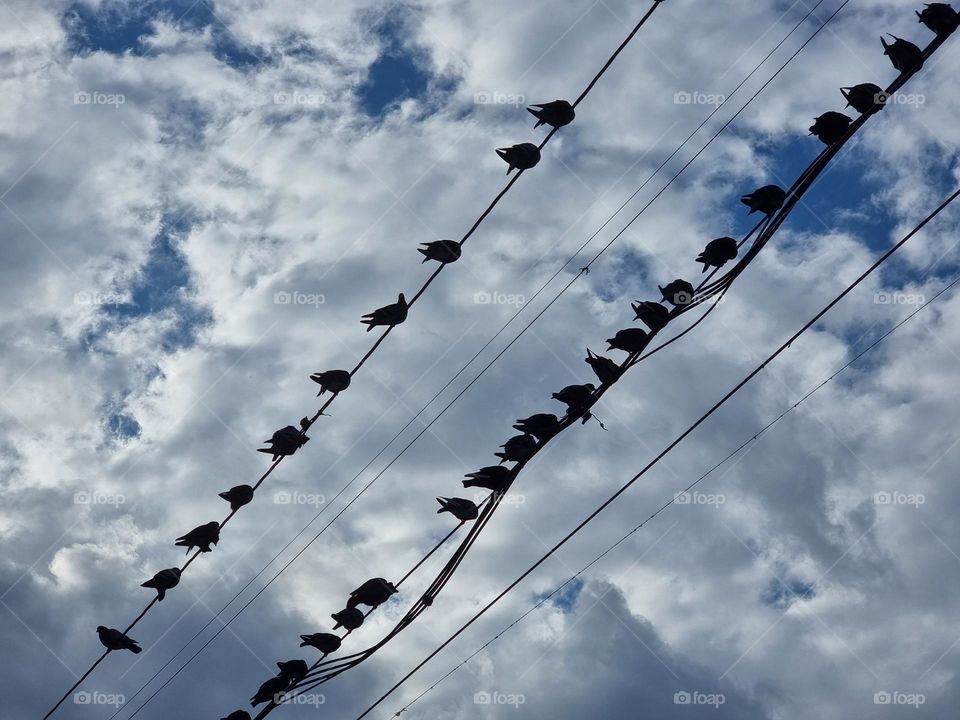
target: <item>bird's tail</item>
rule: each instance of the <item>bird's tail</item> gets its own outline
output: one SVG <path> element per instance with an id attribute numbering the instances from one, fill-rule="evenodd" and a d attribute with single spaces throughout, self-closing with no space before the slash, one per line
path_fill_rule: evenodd
<path id="1" fill-rule="evenodd" d="M 143 650 L 140 646 L 135 643 L 131 642 L 128 647 L 129 650 L 135 654 L 139 654 Z"/>

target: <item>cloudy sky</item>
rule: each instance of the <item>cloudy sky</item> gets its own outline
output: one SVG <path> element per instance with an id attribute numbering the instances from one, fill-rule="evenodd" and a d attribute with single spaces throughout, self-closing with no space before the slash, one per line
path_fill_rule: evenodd
<path id="1" fill-rule="evenodd" d="M 259 441 L 319 407 L 312 372 L 352 366 L 373 341 L 359 316 L 418 288 L 434 266 L 420 264 L 417 243 L 461 236 L 505 181 L 494 147 L 541 140 L 524 103 L 576 97 L 648 5 L 624 0 L 486 0 L 306 3 L 290 0 L 0 0 L 0 217 L 0 463 L 0 633 L 3 718 L 39 718 L 101 653 L 95 626 L 125 627 L 152 597 L 139 583 L 184 558 L 174 538 L 226 513 L 217 492 L 255 479 L 268 463 Z M 413 718 L 663 717 L 759 718 L 942 717 L 960 701 L 960 528 L 955 521 L 960 413 L 952 391 L 960 364 L 960 300 L 949 292 L 703 483 L 693 503 L 674 505 L 404 713 Z M 132 631 L 144 653 L 112 653 L 57 715 L 80 720 L 130 714 L 223 623 L 215 621 L 135 699 L 130 699 L 323 508 L 321 518 L 222 614 L 228 618 L 423 427 L 418 420 L 335 501 L 336 496 L 517 310 L 520 318 L 420 417 L 430 420 L 820 25 L 842 0 L 826 0 L 740 92 L 535 301 L 527 300 L 807 13 L 814 0 L 710 3 L 668 0 L 524 176 L 310 434 L 310 444 L 281 466 L 171 594 Z M 582 355 L 631 322 L 630 300 L 657 299 L 657 285 L 701 272 L 693 259 L 709 239 L 750 229 L 739 196 L 769 182 L 786 186 L 823 147 L 806 133 L 813 117 L 845 106 L 838 87 L 895 79 L 879 40 L 888 31 L 925 46 L 934 36 L 917 22 L 912 1 L 854 0 L 563 297 L 295 563 L 136 716 L 219 718 L 242 706 L 279 660 L 317 657 L 298 648 L 299 633 L 328 631 L 348 592 L 370 576 L 400 577 L 452 526 L 434 496 L 464 494 L 458 479 L 490 461 L 516 417 L 563 410 L 549 395 L 563 386 L 592 379 Z M 625 377 L 596 408 L 605 425 L 574 426 L 531 464 L 434 606 L 377 656 L 276 717 L 354 717 L 526 568 L 953 190 L 958 181 L 955 70 L 960 51 L 951 39 L 904 92 L 851 143 L 705 324 Z M 960 215 L 951 209 L 583 532 L 373 713 L 387 718 L 960 273 L 955 237 Z M 379 639 L 426 587 L 447 558 L 441 551 L 344 645 L 356 651 Z"/>

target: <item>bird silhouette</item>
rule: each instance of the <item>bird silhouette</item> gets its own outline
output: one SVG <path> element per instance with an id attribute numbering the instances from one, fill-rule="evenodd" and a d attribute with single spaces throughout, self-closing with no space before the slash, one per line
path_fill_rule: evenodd
<path id="1" fill-rule="evenodd" d="M 256 693 L 250 700 L 251 705 L 255 707 L 259 704 L 269 702 L 279 703 L 290 684 L 289 679 L 278 675 L 269 679 L 261 685 Z"/>
<path id="2" fill-rule="evenodd" d="M 517 430 L 532 435 L 541 441 L 549 438 L 556 434 L 559 429 L 559 418 L 553 414 L 539 413 L 523 419 L 518 419 L 516 423 L 512 427 Z"/>
<path id="3" fill-rule="evenodd" d="M 608 350 L 612 350 L 616 349 L 625 351 L 629 354 L 634 354 L 642 352 L 649 342 L 650 338 L 647 332 L 639 328 L 627 328 L 617 332 L 614 337 L 606 340 L 608 344 Z"/>
<path id="4" fill-rule="evenodd" d="M 231 713 L 227 716 L 219 720 L 251 720 L 249 713 L 243 710 L 238 710 Z"/>
<path id="5" fill-rule="evenodd" d="M 636 315 L 635 320 L 640 320 L 652 331 L 656 332 L 664 328 L 669 321 L 669 310 L 664 306 L 658 302 L 648 301 L 639 301 L 631 305 Z"/>
<path id="6" fill-rule="evenodd" d="M 913 43 L 890 34 L 890 37 L 894 38 L 894 42 L 890 43 L 883 37 L 881 39 L 884 49 L 884 55 L 888 56 L 895 69 L 902 73 L 911 72 L 920 68 L 923 62 L 921 49 Z"/>
<path id="7" fill-rule="evenodd" d="M 508 176 L 515 168 L 523 171 L 533 168 L 539 163 L 541 156 L 539 148 L 535 145 L 531 143 L 521 143 L 508 148 L 496 149 L 497 154 L 508 164 Z"/>
<path id="8" fill-rule="evenodd" d="M 882 88 L 872 83 L 863 83 L 850 87 L 841 88 L 841 92 L 848 103 L 848 107 L 853 107 L 856 111 L 862 114 L 871 111 L 877 106 L 883 106 L 886 101 L 886 96 Z"/>
<path id="9" fill-rule="evenodd" d="M 809 128 L 810 134 L 818 138 L 826 145 L 831 145 L 842 139 L 849 129 L 852 119 L 845 114 L 833 111 L 829 111 L 814 119 L 814 124 Z"/>
<path id="10" fill-rule="evenodd" d="M 592 416 L 589 409 L 596 400 L 593 394 L 597 388 L 591 383 L 587 383 L 580 385 L 573 385 L 564 387 L 561 391 L 552 394 L 552 398 L 561 402 L 567 405 L 567 416 L 582 415 L 582 422 L 585 424 Z"/>
<path id="11" fill-rule="evenodd" d="M 477 518 L 479 513 L 479 509 L 475 502 L 468 499 L 460 498 L 452 498 L 436 497 L 441 506 L 437 513 L 449 512 L 457 519 L 462 522 L 466 522 Z"/>
<path id="12" fill-rule="evenodd" d="M 439 240 L 427 243 L 420 243 L 424 247 L 418 248 L 418 252 L 424 255 L 424 259 L 422 263 L 432 260 L 445 264 L 456 262 L 461 257 L 462 249 L 461 245 L 457 242 L 452 240 Z"/>
<path id="13" fill-rule="evenodd" d="M 324 654 L 328 654 L 334 652 L 340 648 L 342 642 L 340 637 L 331 633 L 314 633 L 299 635 L 302 641 L 299 647 L 312 647 Z"/>
<path id="14" fill-rule="evenodd" d="M 321 386 L 317 396 L 319 396 L 328 391 L 334 394 L 337 394 L 345 390 L 350 386 L 351 380 L 351 375 L 349 371 L 345 370 L 329 370 L 318 373 L 311 374 L 310 379 Z"/>
<path id="15" fill-rule="evenodd" d="M 347 608 L 331 615 L 336 622 L 336 624 L 333 629 L 335 630 L 342 626 L 350 631 L 357 629 L 362 625 L 364 619 L 364 615 L 359 609 L 353 608 Z"/>
<path id="16" fill-rule="evenodd" d="M 677 279 L 664 286 L 658 288 L 662 294 L 663 299 L 678 307 L 682 307 L 690 304 L 694 297 L 695 292 L 691 283 L 681 279 Z"/>
<path id="17" fill-rule="evenodd" d="M 502 445 L 503 451 L 495 453 L 495 456 L 501 458 L 501 462 L 522 462 L 530 458 L 537 448 L 537 442 L 533 435 L 526 434 L 511 437 Z"/>
<path id="18" fill-rule="evenodd" d="M 292 455 L 310 439 L 308 437 L 293 426 L 287 426 L 275 432 L 269 440 L 263 441 L 270 444 L 270 447 L 258 449 L 258 452 L 271 454 L 274 462 L 282 456 Z"/>
<path id="19" fill-rule="evenodd" d="M 548 103 L 531 105 L 533 106 L 526 108 L 538 121 L 534 127 L 537 128 L 544 124 L 550 125 L 555 128 L 559 128 L 570 124 L 575 118 L 576 113 L 574 108 L 568 101 L 562 100 L 556 100 Z"/>
<path id="20" fill-rule="evenodd" d="M 181 576 L 181 571 L 178 567 L 161 570 L 150 579 L 141 584 L 141 587 L 154 589 L 157 590 L 157 598 L 158 602 L 163 601 L 166 591 L 178 586 Z"/>
<path id="21" fill-rule="evenodd" d="M 182 546 L 187 548 L 187 555 L 196 546 L 204 553 L 212 551 L 210 545 L 216 545 L 219 539 L 219 531 L 220 527 L 219 523 L 215 521 L 210 522 L 197 527 L 179 538 L 175 542 L 175 546 Z"/>
<path id="22" fill-rule="evenodd" d="M 309 668 L 306 662 L 301 659 L 295 659 L 293 660 L 276 662 L 276 664 L 279 669 L 278 677 L 286 679 L 288 683 L 288 687 L 300 681 L 307 675 Z"/>
<path id="23" fill-rule="evenodd" d="M 109 650 L 113 651 L 118 650 L 129 650 L 135 654 L 141 653 L 142 649 L 136 641 L 129 637 L 119 630 L 102 626 L 98 626 L 97 631 L 99 639 L 102 645 Z"/>
<path id="24" fill-rule="evenodd" d="M 960 15 L 947 3 L 931 3 L 926 5 L 924 11 L 916 11 L 919 21 L 937 35 L 950 35 L 960 27 Z"/>
<path id="25" fill-rule="evenodd" d="M 379 308 L 376 310 L 363 316 L 361 323 L 368 325 L 367 332 L 378 326 L 393 326 L 401 324 L 406 320 L 408 312 L 408 306 L 404 294 L 400 293 L 396 303 Z"/>
<path id="26" fill-rule="evenodd" d="M 741 197 L 741 202 L 751 209 L 749 215 L 759 211 L 765 215 L 771 215 L 781 208 L 786 199 L 787 192 L 775 185 L 767 185 Z"/>
<path id="27" fill-rule="evenodd" d="M 588 355 L 585 359 L 585 362 L 590 365 L 601 384 L 609 384 L 617 381 L 622 374 L 622 370 L 619 365 L 612 360 L 603 356 L 597 355 L 587 348 Z"/>
<path id="28" fill-rule="evenodd" d="M 235 511 L 252 501 L 254 494 L 254 490 L 252 486 L 244 484 L 235 486 L 224 492 L 218 493 L 219 497 L 229 502 L 231 511 Z"/>
<path id="29" fill-rule="evenodd" d="M 704 263 L 702 272 L 706 272 L 708 268 L 713 267 L 720 268 L 729 261 L 735 259 L 738 253 L 738 244 L 737 240 L 731 237 L 722 237 L 710 241 L 701 253 L 696 257 L 696 262 Z"/>
<path id="30" fill-rule="evenodd" d="M 476 487 L 484 488 L 496 492 L 501 492 L 505 491 L 510 482 L 512 471 L 501 465 L 496 466 L 486 466 L 477 471 L 465 474 L 466 480 L 462 480 L 463 488 Z"/>
<path id="31" fill-rule="evenodd" d="M 347 604 L 347 609 L 354 609 L 360 604 L 369 606 L 375 608 L 387 601 L 392 595 L 398 592 L 397 588 L 390 582 L 382 578 L 373 578 L 365 582 L 359 587 L 351 592 Z"/>

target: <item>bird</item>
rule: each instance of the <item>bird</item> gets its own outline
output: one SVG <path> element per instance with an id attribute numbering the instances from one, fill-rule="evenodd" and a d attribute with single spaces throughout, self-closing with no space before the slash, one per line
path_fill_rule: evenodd
<path id="1" fill-rule="evenodd" d="M 532 435 L 541 441 L 549 438 L 556 434 L 559 429 L 559 418 L 553 414 L 539 413 L 523 419 L 518 419 L 516 423 L 512 427 L 517 430 Z"/>
<path id="2" fill-rule="evenodd" d="M 627 328 L 617 332 L 614 337 L 606 340 L 609 346 L 608 350 L 620 349 L 632 355 L 643 351 L 649 342 L 650 338 L 645 330 L 638 328 Z"/>
<path id="3" fill-rule="evenodd" d="M 354 609 L 361 604 L 375 608 L 387 601 L 392 595 L 398 592 L 394 584 L 382 578 L 373 578 L 365 582 L 359 587 L 351 592 L 347 604 L 347 609 Z"/>
<path id="4" fill-rule="evenodd" d="M 920 48 L 911 42 L 890 34 L 890 37 L 894 38 L 894 42 L 890 43 L 884 38 L 880 37 L 884 48 L 884 54 L 889 57 L 895 69 L 902 73 L 912 72 L 919 69 L 923 63 L 922 52 Z"/>
<path id="5" fill-rule="evenodd" d="M 537 442 L 534 436 L 527 434 L 510 437 L 501 447 L 504 451 L 495 453 L 495 456 L 501 458 L 501 463 L 506 462 L 522 462 L 530 458 L 537 448 Z"/>
<path id="6" fill-rule="evenodd" d="M 269 443 L 271 447 L 258 449 L 258 452 L 271 454 L 274 462 L 282 456 L 292 455 L 310 439 L 295 427 L 289 425 L 275 432 L 270 439 L 263 441 Z"/>
<path id="7" fill-rule="evenodd" d="M 863 83 L 854 86 L 841 88 L 841 92 L 848 103 L 848 107 L 853 107 L 856 111 L 862 114 L 871 111 L 877 106 L 883 106 L 886 101 L 886 95 L 882 88 L 872 83 Z"/>
<path id="8" fill-rule="evenodd" d="M 439 240 L 427 243 L 420 243 L 424 247 L 418 248 L 418 252 L 424 255 L 424 259 L 422 263 L 432 260 L 445 264 L 456 262 L 461 257 L 462 249 L 460 243 L 452 240 Z"/>
<path id="9" fill-rule="evenodd" d="M 595 401 L 594 393 L 597 388 L 591 383 L 579 385 L 573 385 L 564 387 L 561 391 L 552 394 L 552 398 L 561 402 L 567 405 L 567 415 L 575 415 L 582 414 L 582 420 L 584 424 L 590 419 L 591 415 L 589 409 Z"/>
<path id="10" fill-rule="evenodd" d="M 279 675 L 271 678 L 262 684 L 256 693 L 250 700 L 251 705 L 255 707 L 259 704 L 266 702 L 276 702 L 280 700 L 290 684 L 289 679 Z"/>
<path id="11" fill-rule="evenodd" d="M 98 626 L 97 631 L 99 639 L 102 645 L 110 651 L 119 650 L 129 650 L 135 654 L 141 653 L 142 649 L 137 642 L 119 630 L 102 626 Z"/>
<path id="12" fill-rule="evenodd" d="M 163 600 L 167 591 L 177 586 L 181 577 L 181 570 L 178 568 L 170 568 L 159 571 L 150 579 L 141 584 L 141 587 L 156 589 L 158 602 Z"/>
<path id="13" fill-rule="evenodd" d="M 175 546 L 182 546 L 187 548 L 187 555 L 196 546 L 200 551 L 205 553 L 211 551 L 211 545 L 216 545 L 219 539 L 219 533 L 220 525 L 215 520 L 208 523 L 195 528 L 179 538 L 175 542 Z"/>
<path id="14" fill-rule="evenodd" d="M 328 370 L 318 373 L 311 374 L 310 379 L 321 386 L 317 396 L 319 396 L 328 391 L 334 394 L 337 394 L 345 390 L 350 386 L 351 380 L 351 375 L 349 371 L 345 370 Z"/>
<path id="15" fill-rule="evenodd" d="M 535 104 L 526 109 L 538 120 L 534 128 L 537 128 L 544 124 L 550 125 L 555 128 L 559 128 L 570 124 L 575 118 L 576 113 L 574 108 L 568 101 L 562 100 L 557 100 L 542 104 Z"/>
<path id="16" fill-rule="evenodd" d="M 664 306 L 658 302 L 648 301 L 639 301 L 632 304 L 632 308 L 636 314 L 635 320 L 641 320 L 652 331 L 656 332 L 662 329 L 666 326 L 669 320 L 669 310 Z"/>
<path id="17" fill-rule="evenodd" d="M 362 625 L 364 619 L 364 615 L 359 609 L 353 608 L 347 608 L 331 615 L 337 624 L 332 628 L 335 630 L 342 626 L 350 631 L 357 629 Z"/>
<path id="18" fill-rule="evenodd" d="M 288 682 L 288 687 L 300 681 L 307 675 L 309 668 L 306 662 L 301 659 L 296 659 L 292 660 L 276 662 L 279 672 L 278 677 L 285 678 Z"/>
<path id="19" fill-rule="evenodd" d="M 811 135 L 815 136 L 827 145 L 831 145 L 842 139 L 849 129 L 853 120 L 845 114 L 833 111 L 829 111 L 814 119 L 814 124 L 809 129 Z"/>
<path id="20" fill-rule="evenodd" d="M 497 154 L 507 163 L 509 167 L 507 172 L 508 176 L 514 169 L 518 169 L 522 171 L 530 169 L 534 167 L 539 163 L 541 155 L 538 147 L 531 143 L 521 143 L 508 148 L 501 148 L 496 150 Z"/>
<path id="21" fill-rule="evenodd" d="M 617 381 L 623 372 L 619 365 L 609 358 L 595 354 L 587 347 L 588 356 L 584 361 L 589 364 L 602 384 L 609 384 Z"/>
<path id="22" fill-rule="evenodd" d="M 299 647 L 312 647 L 318 650 L 325 655 L 334 652 L 340 648 L 342 642 L 340 637 L 331 633 L 314 633 L 299 635 L 302 641 Z"/>
<path id="23" fill-rule="evenodd" d="M 931 3 L 926 5 L 923 11 L 915 11 L 918 17 L 920 22 L 937 35 L 948 35 L 957 30 L 960 25 L 960 14 L 952 8 L 949 4 L 943 3 Z"/>
<path id="24" fill-rule="evenodd" d="M 231 713 L 227 716 L 219 720 L 251 720 L 251 716 L 246 711 L 242 710 L 238 710 Z"/>
<path id="25" fill-rule="evenodd" d="M 449 512 L 457 519 L 462 522 L 466 522 L 477 518 L 479 513 L 479 509 L 475 502 L 468 499 L 460 498 L 452 498 L 436 497 L 441 506 L 437 513 Z"/>
<path id="26" fill-rule="evenodd" d="M 715 267 L 720 268 L 729 261 L 735 259 L 738 253 L 738 244 L 737 240 L 731 237 L 722 237 L 710 241 L 701 253 L 696 257 L 696 262 L 704 263 L 702 272 L 706 272 L 709 267 Z"/>
<path id="27" fill-rule="evenodd" d="M 466 480 L 462 480 L 463 488 L 476 487 L 484 488 L 496 492 L 504 492 L 510 483 L 511 470 L 501 465 L 496 466 L 486 466 L 477 471 L 465 474 Z"/>
<path id="28" fill-rule="evenodd" d="M 370 332 L 375 326 L 393 326 L 401 324 L 406 320 L 408 312 L 408 306 L 404 294 L 400 293 L 396 303 L 379 308 L 374 311 L 363 316 L 361 323 L 368 325 L 367 332 Z"/>
<path id="29" fill-rule="evenodd" d="M 218 493 L 219 497 L 229 502 L 231 511 L 236 511 L 236 510 L 252 501 L 254 494 L 254 490 L 252 486 L 244 484 L 235 486 L 224 492 Z"/>
<path id="30" fill-rule="evenodd" d="M 681 279 L 677 279 L 664 286 L 658 286 L 663 298 L 675 306 L 680 307 L 688 305 L 692 302 L 695 292 L 691 283 Z"/>
<path id="31" fill-rule="evenodd" d="M 787 195 L 786 191 L 775 185 L 767 185 L 741 197 L 741 202 L 751 209 L 749 214 L 756 212 L 761 212 L 766 215 L 771 215 L 781 208 L 785 200 Z"/>

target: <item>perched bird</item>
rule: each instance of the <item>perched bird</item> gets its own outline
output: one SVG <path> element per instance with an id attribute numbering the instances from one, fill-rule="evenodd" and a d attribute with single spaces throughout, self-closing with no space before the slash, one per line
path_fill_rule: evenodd
<path id="1" fill-rule="evenodd" d="M 254 490 L 252 486 L 246 484 L 235 486 L 224 492 L 218 493 L 219 497 L 229 502 L 231 511 L 236 511 L 236 510 L 252 501 L 254 494 Z"/>
<path id="2" fill-rule="evenodd" d="M 310 646 L 324 654 L 328 654 L 334 652 L 340 648 L 342 642 L 340 637 L 331 633 L 315 633 L 300 635 L 302 642 L 299 647 Z"/>
<path id="3" fill-rule="evenodd" d="M 99 639 L 102 645 L 109 650 L 129 650 L 136 654 L 140 653 L 142 649 L 136 641 L 129 637 L 119 630 L 102 626 L 98 626 L 97 631 Z"/>
<path id="4" fill-rule="evenodd" d="M 250 700 L 251 705 L 255 707 L 259 704 L 267 702 L 275 702 L 281 698 L 290 685 L 289 679 L 278 675 L 271 678 L 262 684 L 256 693 Z"/>
<path id="5" fill-rule="evenodd" d="M 331 615 L 337 624 L 332 628 L 335 630 L 342 626 L 348 630 L 352 631 L 358 628 L 362 625 L 364 619 L 364 615 L 359 609 L 353 608 L 347 608 Z"/>
<path id="6" fill-rule="evenodd" d="M 657 332 L 667 325 L 669 318 L 669 310 L 664 306 L 658 302 L 648 301 L 639 301 L 632 304 L 632 308 L 636 314 L 635 320 L 640 320 L 652 331 Z"/>
<path id="7" fill-rule="evenodd" d="M 359 587 L 351 592 L 347 604 L 347 609 L 354 609 L 361 604 L 375 608 L 387 601 L 392 595 L 398 592 L 397 588 L 390 582 L 382 578 L 374 578 L 365 582 Z"/>
<path id="8" fill-rule="evenodd" d="M 688 305 L 692 302 L 695 292 L 693 286 L 688 282 L 681 279 L 677 279 L 664 286 L 658 287 L 662 294 L 663 298 L 675 306 L 680 307 Z"/>
<path id="9" fill-rule="evenodd" d="M 809 129 L 811 135 L 815 136 L 825 144 L 830 145 L 841 140 L 853 121 L 850 117 L 842 113 L 833 111 L 829 111 L 814 119 L 814 124 Z"/>
<path id="10" fill-rule="evenodd" d="M 307 675 L 309 668 L 306 662 L 301 659 L 295 659 L 293 660 L 276 662 L 279 672 L 278 677 L 287 679 L 288 687 L 300 681 Z"/>
<path id="11" fill-rule="evenodd" d="M 872 83 L 863 83 L 850 87 L 841 88 L 841 92 L 848 103 L 848 107 L 853 107 L 856 111 L 862 114 L 870 111 L 877 106 L 883 106 L 886 101 L 886 96 L 882 88 Z"/>
<path id="12" fill-rule="evenodd" d="M 427 243 L 420 243 L 424 247 L 418 248 L 418 252 L 424 255 L 423 263 L 432 260 L 445 264 L 455 262 L 461 257 L 462 249 L 460 243 L 452 240 L 440 240 Z"/>
<path id="13" fill-rule="evenodd" d="M 741 197 L 741 202 L 751 209 L 749 214 L 756 212 L 761 212 L 765 215 L 771 215 L 781 208 L 785 200 L 787 195 L 786 191 L 775 185 L 767 185 Z"/>
<path id="14" fill-rule="evenodd" d="M 555 435 L 559 428 L 559 420 L 557 416 L 553 414 L 539 413 L 523 419 L 518 419 L 516 423 L 512 427 L 517 430 L 532 435 L 540 440 L 545 440 Z"/>
<path id="15" fill-rule="evenodd" d="M 510 481 L 511 470 L 501 465 L 496 466 L 486 466 L 477 471 L 464 475 L 469 480 L 462 480 L 463 488 L 476 487 L 488 489 L 495 492 L 503 492 L 507 487 Z"/>
<path id="16" fill-rule="evenodd" d="M 503 451 L 494 454 L 501 459 L 501 463 L 506 462 L 522 462 L 528 459 L 537 450 L 537 442 L 534 436 L 527 434 L 512 437 L 502 445 Z"/>
<path id="17" fill-rule="evenodd" d="M 639 353 L 643 351 L 649 342 L 650 338 L 645 330 L 638 328 L 627 328 L 617 332 L 614 337 L 606 340 L 609 343 L 608 350 L 619 349 L 631 354 Z"/>
<path id="18" fill-rule="evenodd" d="M 723 237 L 712 240 L 708 243 L 705 248 L 696 258 L 696 262 L 701 262 L 704 266 L 702 272 L 706 272 L 709 267 L 715 267 L 720 268 L 727 262 L 736 258 L 738 251 L 738 244 L 737 240 L 731 237 Z"/>
<path id="19" fill-rule="evenodd" d="M 220 526 L 215 520 L 195 528 L 179 538 L 175 542 L 175 546 L 182 546 L 187 548 L 187 555 L 196 546 L 204 553 L 212 551 L 210 545 L 215 545 L 218 543 Z"/>
<path id="20" fill-rule="evenodd" d="M 141 587 L 156 589 L 158 594 L 157 597 L 158 602 L 163 600 L 167 591 L 177 586 L 181 577 L 181 571 L 178 567 L 161 570 L 150 579 L 141 584 Z"/>
<path id="21" fill-rule="evenodd" d="M 350 386 L 351 380 L 350 372 L 346 370 L 330 370 L 318 373 L 314 373 L 310 377 L 311 380 L 320 385 L 319 396 L 328 391 L 334 394 L 337 394 L 345 390 Z"/>
<path id="22" fill-rule="evenodd" d="M 251 720 L 251 716 L 246 711 L 242 710 L 238 710 L 219 720 Z"/>
<path id="23" fill-rule="evenodd" d="M 393 326 L 401 324 L 407 319 L 408 307 L 404 294 L 400 293 L 396 303 L 379 308 L 376 310 L 363 316 L 361 323 L 368 325 L 367 332 L 371 331 L 375 326 Z"/>
<path id="24" fill-rule="evenodd" d="M 916 12 L 920 22 L 937 35 L 948 35 L 957 30 L 960 25 L 960 14 L 952 8 L 949 4 L 943 3 L 931 3 L 926 5 L 925 10 Z"/>
<path id="25" fill-rule="evenodd" d="M 531 169 L 539 163 L 541 155 L 538 147 L 531 143 L 521 143 L 508 148 L 497 149 L 496 152 L 509 166 L 507 173 L 509 175 L 514 169 L 525 170 Z"/>
<path id="26" fill-rule="evenodd" d="M 587 348 L 588 355 L 584 362 L 589 364 L 602 384 L 609 384 L 617 381 L 623 372 L 619 365 L 612 360 L 606 357 L 597 355 Z"/>
<path id="27" fill-rule="evenodd" d="M 441 506 L 437 513 L 450 512 L 454 517 L 462 522 L 466 522 L 477 518 L 479 513 L 479 508 L 473 501 L 462 498 L 452 498 L 436 497 Z"/>
<path id="28" fill-rule="evenodd" d="M 882 43 L 885 50 L 884 54 L 889 57 L 895 69 L 902 73 L 911 72 L 920 68 L 923 62 L 921 49 L 913 43 L 890 34 L 890 37 L 894 37 L 894 42 L 890 43 L 885 38 L 881 38 Z"/>
<path id="29" fill-rule="evenodd" d="M 568 101 L 562 100 L 555 100 L 555 101 L 542 104 L 536 104 L 526 109 L 538 120 L 534 128 L 536 128 L 543 124 L 549 125 L 555 128 L 559 128 L 567 125 L 575 119 L 575 109 Z"/>
<path id="30" fill-rule="evenodd" d="M 282 456 L 292 455 L 310 439 L 308 437 L 293 426 L 287 426 L 275 432 L 270 439 L 263 441 L 269 443 L 271 447 L 258 449 L 258 452 L 271 454 L 274 462 Z"/>
<path id="31" fill-rule="evenodd" d="M 573 385 L 565 387 L 560 391 L 552 394 L 552 398 L 557 400 L 567 405 L 567 415 L 577 415 L 583 413 L 583 421 L 584 425 L 590 418 L 591 414 L 588 409 L 592 406 L 596 399 L 593 394 L 596 389 L 592 382 L 580 385 Z"/>

